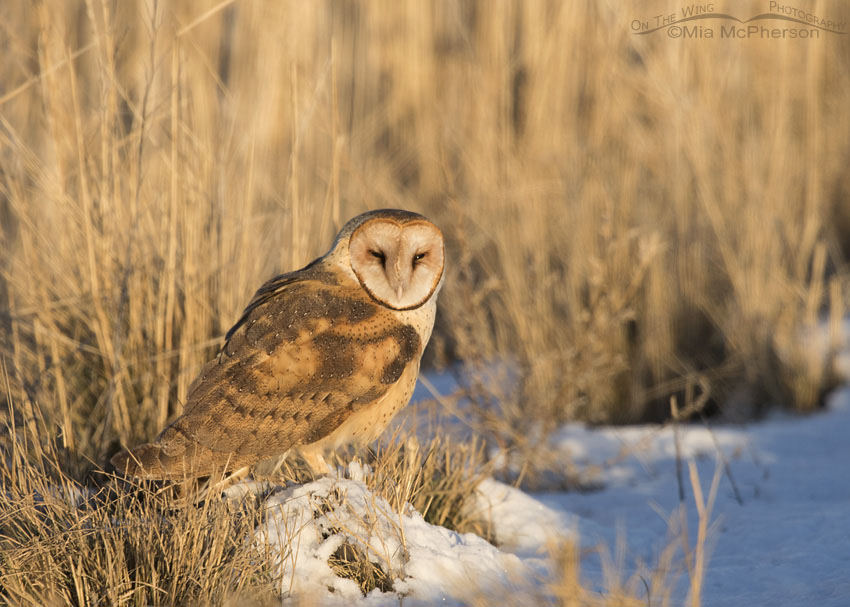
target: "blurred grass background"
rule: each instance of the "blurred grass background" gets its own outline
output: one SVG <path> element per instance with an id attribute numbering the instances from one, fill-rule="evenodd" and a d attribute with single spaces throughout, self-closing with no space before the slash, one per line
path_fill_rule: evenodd
<path id="1" fill-rule="evenodd" d="M 834 340 L 850 299 L 847 261 L 850 254 L 850 35 L 822 34 L 818 40 L 671 40 L 662 33 L 633 36 L 628 24 L 669 10 L 665 2 L 334 2 L 41 0 L 0 4 L 0 348 L 8 390 L 3 414 L 59 438 L 68 472 L 78 478 L 123 445 L 151 438 L 182 408 L 188 386 L 257 287 L 273 274 L 302 266 L 325 251 L 344 220 L 369 208 L 400 207 L 421 212 L 439 224 L 448 238 L 448 274 L 428 363 L 478 369 L 497 359 L 510 361 L 519 382 L 473 381 L 471 419 L 491 440 L 521 449 L 567 420 L 616 423 L 664 420 L 675 395 L 681 406 L 746 419 L 773 405 L 811 412 L 834 382 L 830 347 L 813 357 L 800 336 L 826 323 Z M 764 10 L 762 2 L 713 3 L 743 20 Z M 816 2 L 812 11 L 838 21 L 849 16 L 844 3 Z"/>

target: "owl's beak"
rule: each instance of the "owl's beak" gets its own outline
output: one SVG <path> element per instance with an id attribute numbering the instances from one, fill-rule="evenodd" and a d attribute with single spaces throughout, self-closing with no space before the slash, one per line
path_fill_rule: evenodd
<path id="1" fill-rule="evenodd" d="M 404 270 L 403 270 L 400 256 L 397 256 L 392 265 L 390 280 L 390 285 L 395 287 L 395 293 L 397 297 L 397 301 L 400 301 L 407 285 L 409 281 L 409 277 L 404 275 Z"/>

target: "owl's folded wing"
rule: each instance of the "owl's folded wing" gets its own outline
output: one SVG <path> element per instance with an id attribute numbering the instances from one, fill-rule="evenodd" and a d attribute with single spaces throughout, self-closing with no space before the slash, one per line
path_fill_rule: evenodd
<path id="1" fill-rule="evenodd" d="M 219 357 L 208 363 L 190 389 L 185 414 L 163 432 L 159 440 L 167 452 L 170 439 L 180 444 L 187 438 L 204 448 L 233 454 L 238 458 L 260 459 L 287 451 L 292 446 L 312 443 L 328 435 L 353 413 L 381 399 L 411 363 L 419 360 L 421 344 L 417 331 L 365 297 L 360 290 L 342 288 L 322 280 L 294 280 L 257 293 L 266 297 L 256 305 L 252 302 Z"/>

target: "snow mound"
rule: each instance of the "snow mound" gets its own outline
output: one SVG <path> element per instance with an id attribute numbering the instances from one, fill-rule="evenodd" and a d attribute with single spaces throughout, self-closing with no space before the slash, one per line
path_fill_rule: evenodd
<path id="1" fill-rule="evenodd" d="M 534 569 L 515 555 L 500 550 L 474 534 L 462 534 L 428 523 L 407 504 L 401 513 L 393 510 L 388 502 L 368 489 L 355 470 L 351 470 L 354 479 L 326 477 L 310 483 L 280 490 L 267 500 L 265 521 L 258 534 L 258 541 L 269 546 L 272 558 L 281 569 L 284 595 L 310 596 L 324 605 L 398 605 L 401 596 L 405 605 L 465 604 L 474 598 L 493 596 L 529 578 Z M 386 593 L 375 587 L 365 598 L 355 580 L 338 577 L 327 561 L 344 545 L 353 546 L 392 579 L 392 590 Z"/>
<path id="2" fill-rule="evenodd" d="M 489 522 L 494 537 L 499 546 L 512 552 L 523 554 L 543 553 L 552 543 L 556 543 L 568 537 L 565 518 L 563 514 L 552 509 L 520 490 L 488 477 L 480 483 L 475 494 L 465 505 L 468 513 L 472 516 Z"/>

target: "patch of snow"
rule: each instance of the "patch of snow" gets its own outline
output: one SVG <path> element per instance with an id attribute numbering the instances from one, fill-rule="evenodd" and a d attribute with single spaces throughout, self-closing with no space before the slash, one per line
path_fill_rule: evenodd
<path id="1" fill-rule="evenodd" d="M 362 481 L 329 476 L 310 483 L 281 490 L 266 502 L 266 519 L 257 540 L 271 548 L 273 557 L 281 568 L 284 594 L 310 596 L 325 605 L 398 605 L 401 596 L 405 605 L 466 604 L 472 599 L 511 587 L 515 580 L 526 580 L 532 570 L 515 555 L 500 550 L 474 534 L 461 534 L 428 523 L 409 506 L 401 513 L 395 512 L 384 499 L 370 492 Z M 328 564 L 328 559 L 345 543 L 355 545 L 393 579 L 393 592 L 384 593 L 375 588 L 364 598 L 356 582 L 338 577 Z"/>
<path id="2" fill-rule="evenodd" d="M 731 477 L 724 475 L 712 517 L 718 523 L 710 537 L 714 547 L 706 570 L 702 605 L 759 604 L 844 607 L 850 604 L 850 386 L 830 396 L 826 411 L 806 416 L 778 414 L 768 420 L 743 426 L 717 426 L 711 431 L 695 425 L 678 428 L 683 458 L 695 461 L 705 496 L 717 465 L 717 451 L 726 459 Z M 605 489 L 592 493 L 539 493 L 534 496 L 551 509 L 570 515 L 584 544 L 613 546 L 621 539 L 626 543 L 625 577 L 636 571 L 638 561 L 653 562 L 669 542 L 667 515 L 679 507 L 674 438 L 671 427 L 648 426 L 589 429 L 571 424 L 558 437 L 564 453 L 580 462 L 580 466 L 597 467 Z M 692 491 L 685 471 L 684 482 L 689 529 L 696 530 L 697 520 Z M 603 587 L 602 562 L 598 560 L 585 564 L 583 570 L 593 584 Z M 683 575 L 673 603 L 683 601 L 687 588 L 687 575 Z M 738 504 L 733 481 L 743 502 Z"/>
<path id="3" fill-rule="evenodd" d="M 564 514 L 552 509 L 520 490 L 488 477 L 480 483 L 475 495 L 464 504 L 469 515 L 487 521 L 499 546 L 514 553 L 523 555 L 542 554 L 555 543 L 566 539 L 569 535 Z"/>

